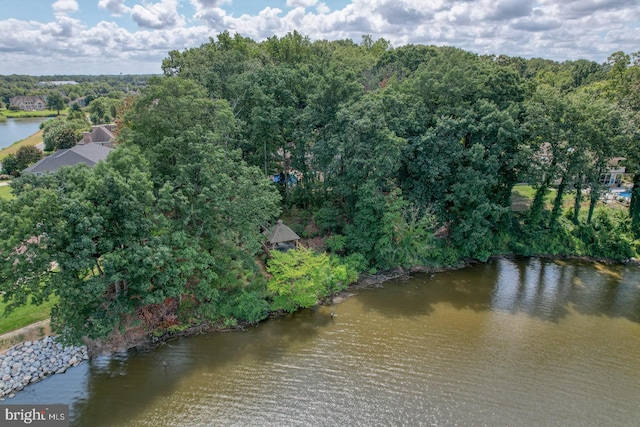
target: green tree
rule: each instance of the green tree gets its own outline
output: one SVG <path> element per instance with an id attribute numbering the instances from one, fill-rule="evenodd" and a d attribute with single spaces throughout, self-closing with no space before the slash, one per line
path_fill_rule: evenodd
<path id="1" fill-rule="evenodd" d="M 73 128 L 67 128 L 69 127 L 61 129 L 54 137 L 53 142 L 53 150 L 57 150 L 71 148 L 75 146 L 79 140 L 77 133 Z"/>
<path id="2" fill-rule="evenodd" d="M 19 176 L 19 174 L 22 169 L 20 169 L 20 165 L 17 159 L 16 160 L 16 155 L 12 153 L 7 155 L 2 161 L 2 165 L 3 173 L 15 176 Z"/>
<path id="3" fill-rule="evenodd" d="M 20 147 L 16 153 L 16 161 L 18 162 L 20 170 L 21 170 L 27 167 L 41 159 L 42 153 L 37 147 L 33 146 L 24 146 Z"/>
<path id="4" fill-rule="evenodd" d="M 65 107 L 65 102 L 63 97 L 61 93 L 57 91 L 51 91 L 47 96 L 47 108 L 52 110 L 56 110 L 59 116 L 61 110 Z"/>
<path id="5" fill-rule="evenodd" d="M 22 170 L 39 160 L 42 156 L 42 152 L 37 148 L 33 146 L 25 146 L 19 148 L 15 154 L 10 154 L 2 160 L 2 164 L 4 173 L 19 176 Z"/>

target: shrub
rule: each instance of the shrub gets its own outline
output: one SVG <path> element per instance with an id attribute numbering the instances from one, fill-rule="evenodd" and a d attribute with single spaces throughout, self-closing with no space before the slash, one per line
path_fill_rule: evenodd
<path id="1" fill-rule="evenodd" d="M 331 258 L 326 253 L 316 254 L 312 251 L 303 248 L 296 250 L 292 250 L 285 253 L 274 251 L 267 269 L 272 276 L 268 283 L 268 289 L 273 295 L 272 309 L 291 312 L 300 307 L 309 307 L 315 305 L 319 299 L 329 294 L 345 289 L 348 284 L 358 279 L 358 273 L 351 265 L 357 261 L 352 259 L 351 264 L 344 263 L 338 258 Z"/>

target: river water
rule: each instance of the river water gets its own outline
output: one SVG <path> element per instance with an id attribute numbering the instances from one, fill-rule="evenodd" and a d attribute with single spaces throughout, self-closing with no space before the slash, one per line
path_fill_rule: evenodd
<path id="1" fill-rule="evenodd" d="M 48 118 L 21 118 L 17 119 L 8 119 L 5 121 L 0 121 L 0 149 L 7 147 L 18 141 L 19 141 L 37 132 L 41 123 L 50 119 Z"/>
<path id="2" fill-rule="evenodd" d="M 171 342 L 153 351 L 125 353 L 100 358 L 26 388 L 8 403 L 70 403 L 73 426 L 260 426 L 489 425 L 638 426 L 640 417 L 640 268 L 583 263 L 501 259 L 461 270 L 413 277 L 407 280 L 385 283 L 381 288 L 363 290 L 341 304 L 306 310 L 267 322 L 243 332 L 214 333 Z"/>

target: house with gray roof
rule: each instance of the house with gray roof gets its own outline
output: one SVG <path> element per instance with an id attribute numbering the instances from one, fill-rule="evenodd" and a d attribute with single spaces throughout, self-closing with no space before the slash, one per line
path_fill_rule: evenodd
<path id="1" fill-rule="evenodd" d="M 31 173 L 37 175 L 54 172 L 60 168 L 66 166 L 73 166 L 82 163 L 92 167 L 100 161 L 105 160 L 113 148 L 103 146 L 99 144 L 79 144 L 71 148 L 59 150 L 47 156 L 31 166 L 23 170 L 22 173 Z"/>
<path id="2" fill-rule="evenodd" d="M 82 137 L 82 143 L 88 144 L 91 143 L 102 145 L 109 147 L 115 147 L 115 137 L 114 132 L 116 128 L 116 124 L 105 124 L 101 125 L 97 125 L 93 126 L 91 132 L 83 132 Z"/>
<path id="3" fill-rule="evenodd" d="M 10 98 L 10 108 L 16 108 L 22 110 L 29 111 L 38 110 L 42 110 L 46 109 L 46 99 L 40 96 L 18 96 Z"/>

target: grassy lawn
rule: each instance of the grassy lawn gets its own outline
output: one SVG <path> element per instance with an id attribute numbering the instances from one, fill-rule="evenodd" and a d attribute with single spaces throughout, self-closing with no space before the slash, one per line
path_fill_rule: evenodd
<path id="1" fill-rule="evenodd" d="M 39 117 L 54 117 L 58 115 L 58 112 L 55 110 L 28 111 L 16 111 L 5 109 L 0 110 L 0 115 L 9 118 L 16 118 Z M 67 109 L 61 111 L 62 115 Z"/>
<path id="2" fill-rule="evenodd" d="M 11 190 L 10 186 L 0 186 L 0 199 L 11 199 L 15 197 L 11 194 Z"/>
<path id="3" fill-rule="evenodd" d="M 41 130 L 32 135 L 22 140 L 17 142 L 10 146 L 0 150 L 0 161 L 8 155 L 16 153 L 20 147 L 25 146 L 34 146 L 42 142 L 42 130 Z"/>
<path id="4" fill-rule="evenodd" d="M 513 188 L 512 195 L 512 210 L 519 211 L 523 211 L 528 210 L 535 195 L 536 190 L 532 186 L 526 185 L 517 185 Z M 548 208 L 552 206 L 557 192 L 555 189 L 550 189 L 545 199 L 545 206 Z M 565 193 L 564 198 L 566 202 L 567 195 Z"/>
<path id="5" fill-rule="evenodd" d="M 28 305 L 15 309 L 10 315 L 6 317 L 3 315 L 6 304 L 0 302 L 0 335 L 29 325 L 42 320 L 49 318 L 51 309 L 57 300 L 53 299 L 39 306 Z"/>
<path id="6" fill-rule="evenodd" d="M 517 185 L 513 188 L 512 195 L 512 211 L 525 211 L 529 209 L 535 195 L 536 190 L 532 187 L 528 185 Z M 573 207 L 575 196 L 575 191 L 564 192 L 563 199 L 563 208 Z M 551 209 L 556 198 L 557 190 L 552 188 L 551 188 L 545 198 L 545 209 Z M 589 196 L 583 196 L 581 206 L 584 208 L 588 208 L 589 204 Z"/>

